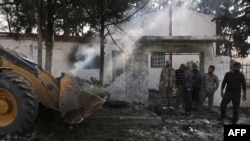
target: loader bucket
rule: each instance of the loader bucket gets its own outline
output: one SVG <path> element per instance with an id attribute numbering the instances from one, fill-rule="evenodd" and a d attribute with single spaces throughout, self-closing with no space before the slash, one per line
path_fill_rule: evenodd
<path id="1" fill-rule="evenodd" d="M 92 91 L 95 89 L 89 88 L 81 88 L 77 82 L 71 74 L 66 74 L 61 78 L 60 83 L 60 100 L 59 102 L 60 106 L 60 110 L 65 122 L 72 124 L 79 123 L 83 121 L 85 117 L 87 117 L 90 115 L 103 105 L 106 100 L 106 96 L 104 92 L 99 90 L 97 91 Z"/>

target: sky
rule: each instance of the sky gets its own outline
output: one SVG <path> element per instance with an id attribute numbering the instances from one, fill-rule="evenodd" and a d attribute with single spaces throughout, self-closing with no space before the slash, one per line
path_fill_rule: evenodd
<path id="1" fill-rule="evenodd" d="M 2 29 L 4 28 L 2 27 L 7 26 L 7 22 L 6 22 L 4 17 L 0 12 L 0 32 L 4 32 L 5 30 Z"/>

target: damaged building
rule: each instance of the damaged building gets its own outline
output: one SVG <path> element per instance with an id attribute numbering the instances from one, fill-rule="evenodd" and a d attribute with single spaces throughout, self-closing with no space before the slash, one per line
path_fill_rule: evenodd
<path id="1" fill-rule="evenodd" d="M 105 50 L 104 79 L 105 89 L 110 95 L 110 99 L 117 100 L 126 101 L 130 103 L 140 103 L 148 105 L 149 94 L 150 90 L 158 90 L 160 72 L 166 60 L 171 59 L 173 63 L 173 68 L 177 70 L 181 63 L 196 62 L 199 66 L 199 68 L 204 74 L 207 70 L 209 65 L 215 65 L 215 73 L 218 75 L 221 83 L 224 76 L 225 72 L 229 71 L 230 58 L 227 56 L 217 56 L 215 52 L 216 49 L 215 44 L 220 38 L 216 36 L 216 25 L 212 21 L 213 17 L 184 8 L 180 7 L 173 7 L 171 11 L 172 15 L 170 19 L 169 14 L 169 8 L 164 9 L 137 17 L 132 18 L 129 22 L 122 24 L 123 32 L 118 29 L 114 28 L 110 32 L 114 33 L 112 37 L 116 40 L 119 47 L 116 46 L 111 39 L 106 39 Z M 69 41 L 59 40 L 54 42 L 53 71 L 53 75 L 57 77 L 63 72 L 71 72 L 77 77 L 88 80 L 92 78 L 99 79 L 99 39 L 97 38 L 85 43 L 77 41 Z M 1 45 L 13 49 L 24 54 L 29 58 L 37 62 L 37 42 L 35 38 L 20 40 L 15 40 L 1 35 Z M 80 59 L 73 63 L 69 60 L 69 56 L 76 47 L 78 57 L 84 56 L 86 59 Z M 218 90 L 215 94 L 215 105 L 219 105 L 221 98 Z M 249 106 L 249 103 L 242 103 Z M 43 50 L 44 56 L 46 50 Z M 171 29 L 169 25 L 171 22 Z"/>

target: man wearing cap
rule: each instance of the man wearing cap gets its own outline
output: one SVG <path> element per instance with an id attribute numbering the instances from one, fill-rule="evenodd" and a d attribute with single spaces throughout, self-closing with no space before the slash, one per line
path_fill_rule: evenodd
<path id="1" fill-rule="evenodd" d="M 241 64 L 237 62 L 236 61 L 233 65 L 233 70 L 229 72 L 226 73 L 222 82 L 221 88 L 221 92 L 222 100 L 220 105 L 221 115 L 220 120 L 223 120 L 225 117 L 226 112 L 226 108 L 230 101 L 232 101 L 233 107 L 233 113 L 232 124 L 236 124 L 238 120 L 240 103 L 241 93 L 241 89 L 243 90 L 243 94 L 242 99 L 244 102 L 247 98 L 246 93 L 246 82 L 244 74 L 240 72 Z M 225 94 L 223 91 L 225 87 L 226 85 Z"/>
<path id="2" fill-rule="evenodd" d="M 165 109 L 165 106 L 170 107 L 172 107 L 173 106 L 172 99 L 173 88 L 175 87 L 176 76 L 176 72 L 175 71 L 172 67 L 172 63 L 171 60 L 167 60 L 166 62 L 166 66 L 162 69 L 160 76 L 159 87 L 161 88 L 159 88 L 162 94 L 162 105 Z"/>

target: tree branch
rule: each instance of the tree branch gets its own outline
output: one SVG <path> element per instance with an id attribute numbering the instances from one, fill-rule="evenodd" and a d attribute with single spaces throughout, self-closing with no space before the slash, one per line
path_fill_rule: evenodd
<path id="1" fill-rule="evenodd" d="M 145 2 L 143 6 L 138 9 L 130 15 L 124 19 L 121 20 L 116 22 L 111 22 L 110 20 L 110 23 L 105 25 L 106 27 L 112 25 L 118 24 L 128 20 L 129 19 L 133 16 L 139 11 L 145 7 L 150 0 L 146 1 L 148 2 Z"/>
<path id="2" fill-rule="evenodd" d="M 107 26 L 106 28 L 108 32 L 108 34 L 111 38 L 113 42 L 120 50 L 120 51 L 124 52 L 121 48 L 116 42 L 113 38 L 111 34 L 109 29 L 108 28 Z"/>

